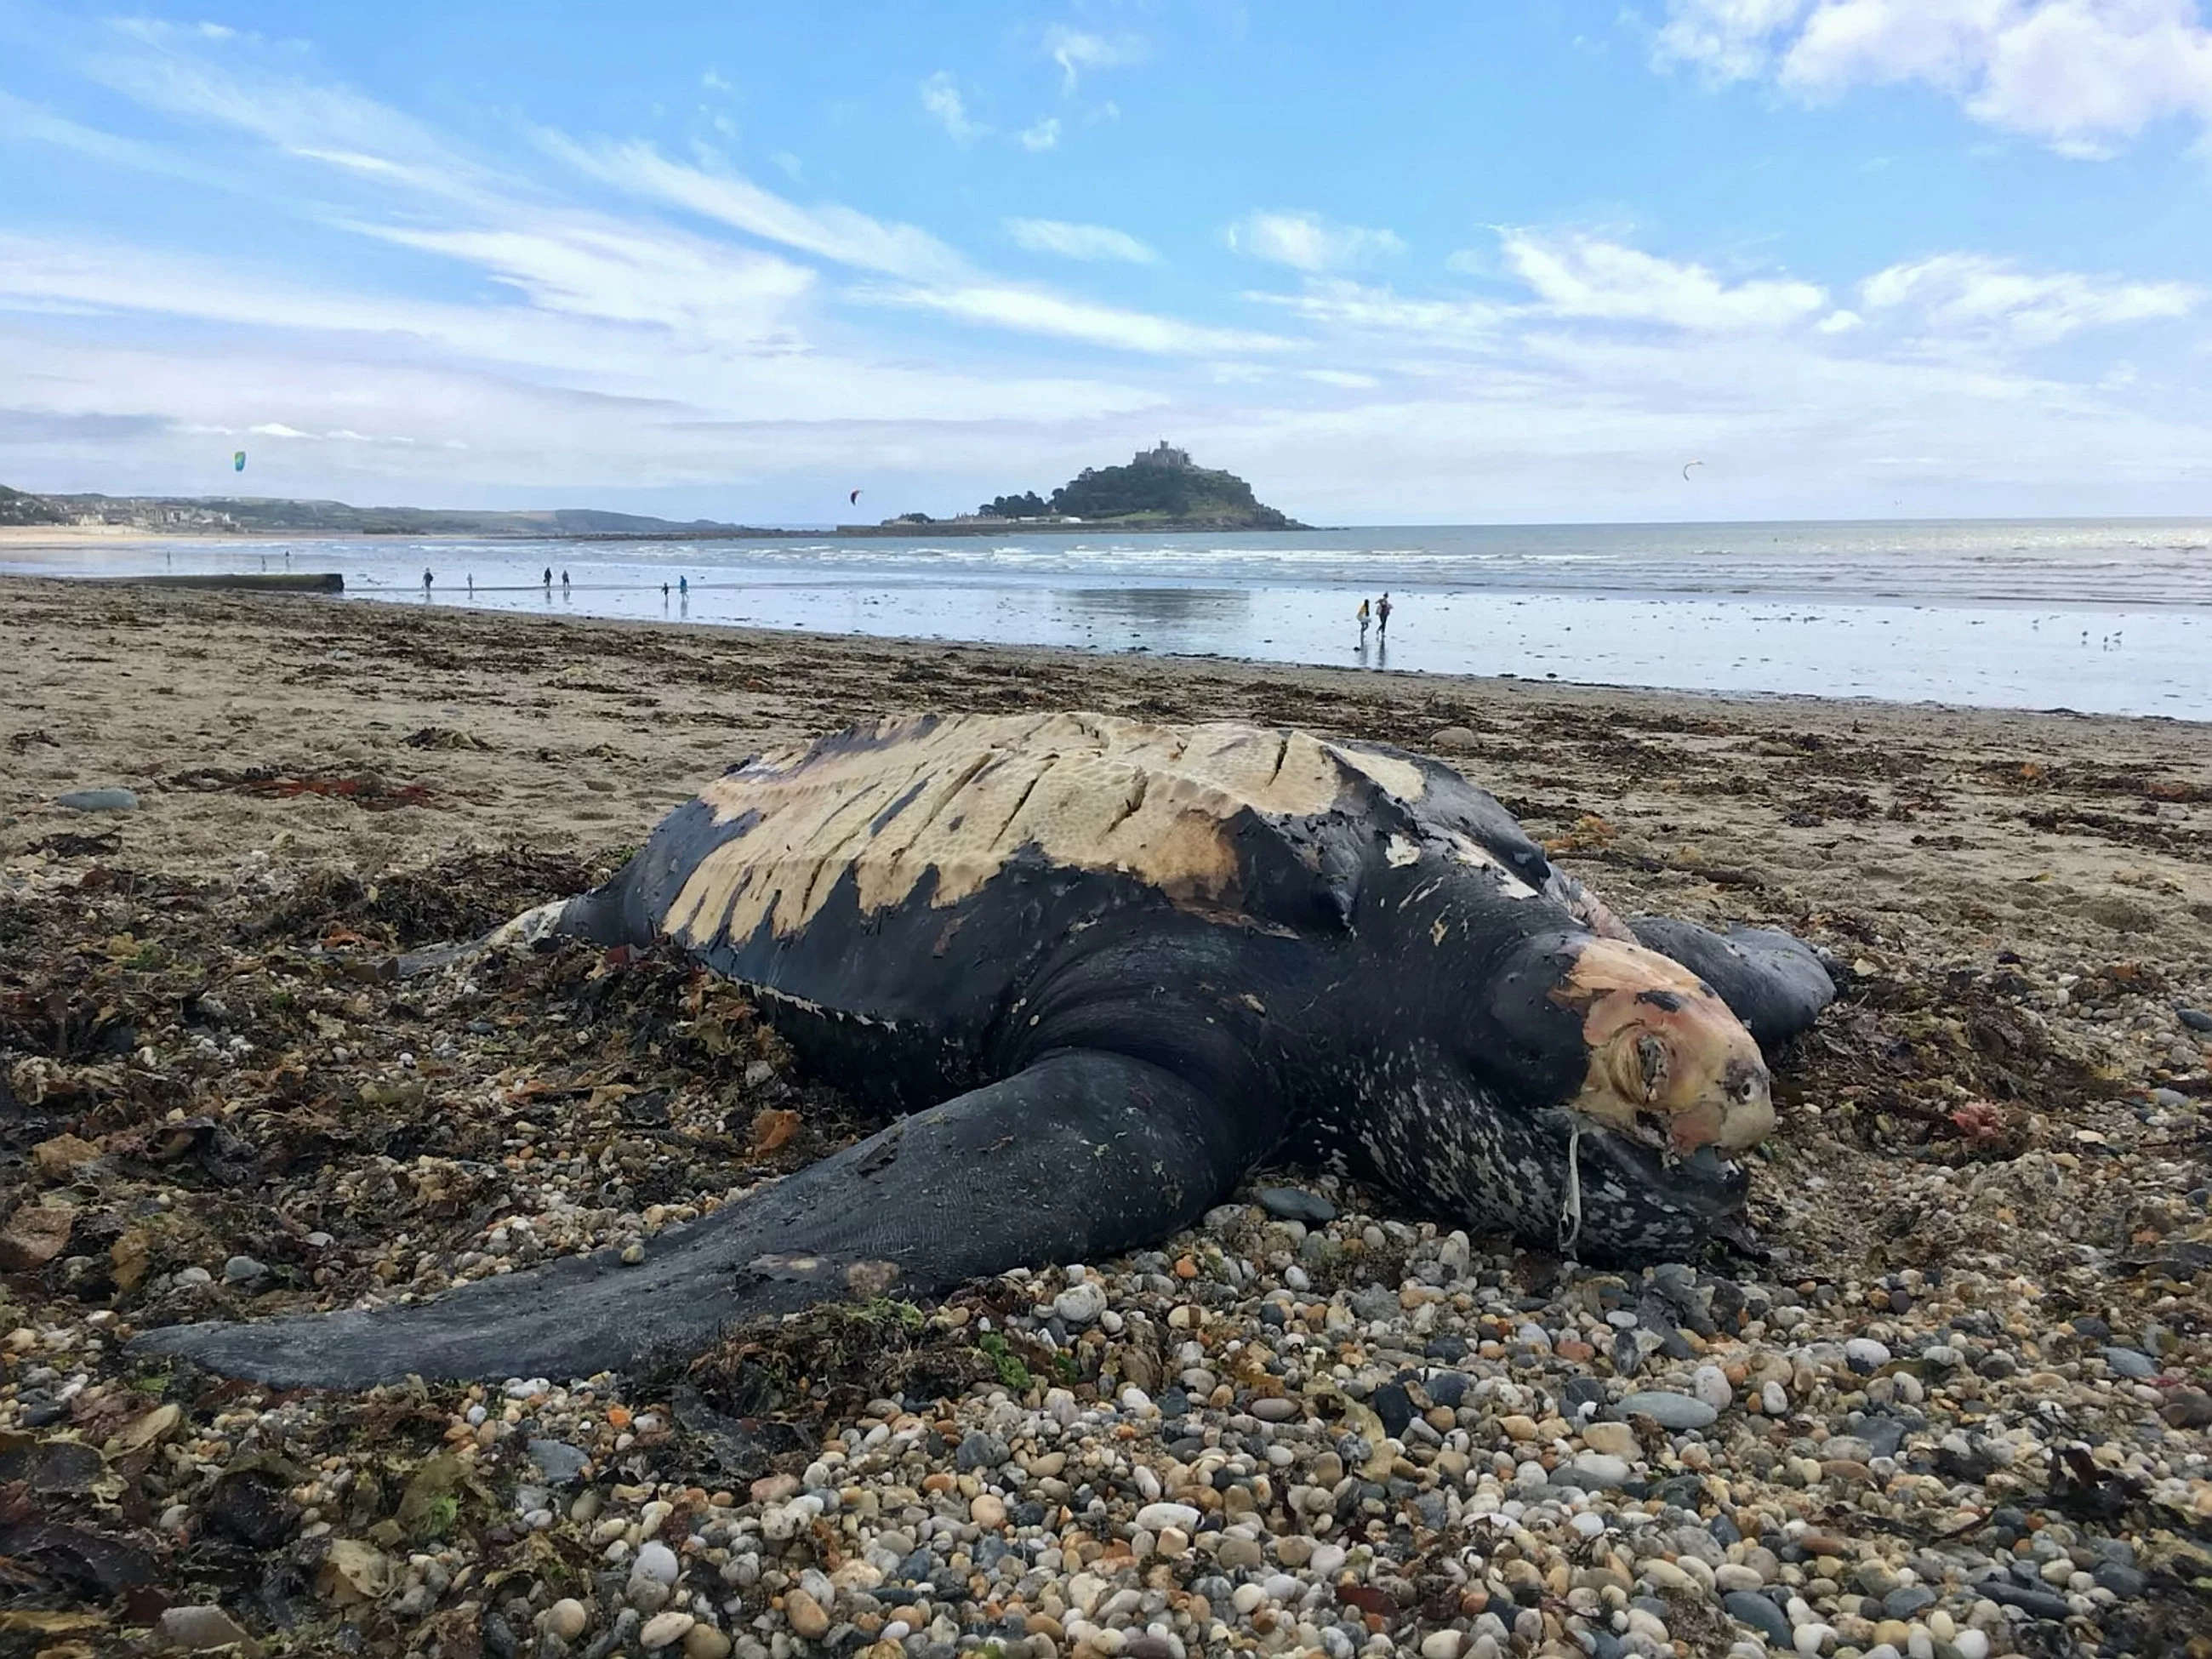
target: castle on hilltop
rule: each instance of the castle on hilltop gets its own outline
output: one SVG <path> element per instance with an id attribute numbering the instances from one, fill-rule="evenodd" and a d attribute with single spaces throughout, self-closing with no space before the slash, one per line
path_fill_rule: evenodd
<path id="1" fill-rule="evenodd" d="M 1131 465 L 1173 471 L 1190 471 L 1194 465 L 1188 450 L 1172 446 L 1163 437 L 1153 450 L 1136 452 Z"/>

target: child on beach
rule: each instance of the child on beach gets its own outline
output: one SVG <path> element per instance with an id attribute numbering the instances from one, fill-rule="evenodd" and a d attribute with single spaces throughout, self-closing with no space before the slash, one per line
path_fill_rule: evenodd
<path id="1" fill-rule="evenodd" d="M 1364 647 L 1370 622 L 1370 603 L 1364 596 L 1356 612 L 1361 644 Z"/>
<path id="2" fill-rule="evenodd" d="M 1378 638 L 1387 635 L 1388 624 L 1393 608 L 1389 595 L 1387 590 L 1382 596 L 1376 608 Z"/>

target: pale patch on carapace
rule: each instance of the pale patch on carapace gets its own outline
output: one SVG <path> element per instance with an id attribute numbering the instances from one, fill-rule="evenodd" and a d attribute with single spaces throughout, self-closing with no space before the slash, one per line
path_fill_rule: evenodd
<path id="1" fill-rule="evenodd" d="M 1768 1074 L 1755 1041 L 1721 998 L 1686 968 L 1644 946 L 1597 938 L 1584 945 L 1553 996 L 1582 1013 L 1589 1061 L 1583 1088 L 1569 1106 L 1577 1114 L 1678 1154 L 1710 1144 L 1735 1152 L 1753 1146 L 1771 1132 L 1774 1121 Z"/>
<path id="2" fill-rule="evenodd" d="M 1486 848 L 1464 834 L 1455 830 L 1450 836 L 1451 856 L 1455 861 L 1472 867 L 1488 870 L 1495 876 L 1504 896 L 1517 899 L 1538 897 L 1538 890 Z"/>
<path id="3" fill-rule="evenodd" d="M 1410 804 L 1420 800 L 1425 793 L 1426 779 L 1419 767 L 1413 762 L 1351 745 L 1322 744 L 1351 767 L 1366 775 L 1390 796 Z"/>
<path id="4" fill-rule="evenodd" d="M 1425 785 L 1419 766 L 1298 733 L 1230 723 L 1168 727 L 1106 716 L 1061 714 L 1039 716 L 969 716 L 887 723 L 860 737 L 761 757 L 701 792 L 718 823 L 750 823 L 702 858 L 662 919 L 662 931 L 696 945 L 716 936 L 747 938 L 763 924 L 783 936 L 804 926 L 849 872 L 864 913 L 902 903 L 933 871 L 932 902 L 946 907 L 975 893 L 1024 846 L 1069 867 L 1126 872 L 1179 902 L 1214 907 L 1230 901 L 1239 863 L 1226 826 L 1245 809 L 1272 818 L 1326 812 L 1364 778 L 1415 801 Z"/>

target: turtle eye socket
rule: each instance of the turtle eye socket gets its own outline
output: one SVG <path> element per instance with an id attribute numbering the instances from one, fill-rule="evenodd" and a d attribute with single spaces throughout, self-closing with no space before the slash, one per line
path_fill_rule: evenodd
<path id="1" fill-rule="evenodd" d="M 1669 1072 L 1670 1061 L 1666 1044 L 1659 1036 L 1647 1032 L 1637 1038 L 1636 1051 L 1646 1101 L 1654 1101 L 1663 1092 Z"/>

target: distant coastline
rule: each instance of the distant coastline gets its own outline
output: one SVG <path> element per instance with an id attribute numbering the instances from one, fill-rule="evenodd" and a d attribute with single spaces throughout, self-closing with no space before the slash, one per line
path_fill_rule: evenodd
<path id="1" fill-rule="evenodd" d="M 1163 441 L 1123 465 L 1085 471 L 1044 498 L 1030 491 L 985 503 L 975 512 L 944 520 L 913 511 L 872 524 L 841 524 L 824 529 L 754 526 L 704 520 L 683 521 L 596 509 L 489 510 L 356 507 L 337 501 L 246 496 L 112 496 L 99 494 L 40 494 L 0 486 L 0 538 L 16 545 L 138 537 L 185 538 L 452 538 L 594 542 L 963 537 L 1113 531 L 1170 533 L 1312 528 L 1258 501 L 1249 483 L 1230 472 L 1196 466 L 1188 453 Z"/>

